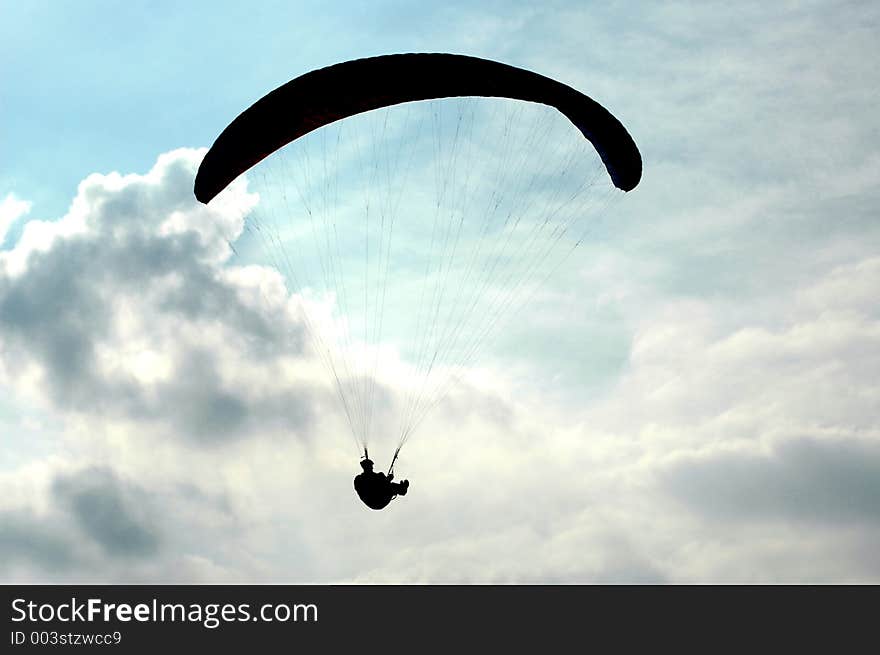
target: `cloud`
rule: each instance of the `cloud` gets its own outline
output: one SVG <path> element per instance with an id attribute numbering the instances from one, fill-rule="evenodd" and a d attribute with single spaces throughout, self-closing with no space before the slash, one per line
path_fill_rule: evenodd
<path id="1" fill-rule="evenodd" d="M 96 574 L 98 570 L 112 571 L 116 560 L 123 566 L 152 559 L 160 554 L 161 526 L 152 495 L 136 484 L 122 479 L 110 468 L 95 466 L 78 467 L 56 462 L 37 468 L 30 466 L 0 480 L 6 498 L 0 510 L 0 552 L 3 556 L 2 570 L 6 575 L 21 576 L 29 572 L 46 572 L 61 578 Z"/>
<path id="2" fill-rule="evenodd" d="M 21 511 L 0 512 L 0 559 L 4 562 L 0 566 L 0 570 L 7 574 L 11 567 L 23 564 L 35 564 L 38 568 L 51 573 L 57 573 L 79 564 L 73 554 L 75 547 L 75 539 L 65 531 L 64 526 L 54 526 L 49 522 L 41 520 Z"/>
<path id="3" fill-rule="evenodd" d="M 158 551 L 160 540 L 148 510 L 148 495 L 136 486 L 123 484 L 109 469 L 89 468 L 70 475 L 56 478 L 51 489 L 55 502 L 72 516 L 82 531 L 101 545 L 109 556 L 128 556 L 143 557 L 153 555 Z"/>
<path id="4" fill-rule="evenodd" d="M 12 225 L 20 218 L 28 213 L 32 207 L 32 203 L 18 198 L 13 193 L 8 193 L 0 203 L 0 245 L 2 245 Z"/>
<path id="5" fill-rule="evenodd" d="M 147 175 L 92 175 L 81 184 L 68 214 L 57 222 L 29 221 L 14 249 L 0 253 L 0 350 L 6 383 L 19 385 L 61 411 L 124 420 L 147 420 L 176 437 L 207 443 L 239 438 L 256 426 L 284 425 L 291 433 L 303 432 L 310 421 L 314 403 L 308 390 L 294 385 L 268 387 L 265 382 L 266 372 L 295 364 L 305 351 L 304 329 L 293 320 L 278 320 L 294 310 L 277 297 L 283 284 L 277 274 L 265 269 L 220 268 L 232 253 L 229 243 L 242 231 L 242 207 L 253 201 L 243 188 L 238 190 L 237 205 L 207 209 L 192 198 L 192 177 L 202 152 L 182 149 L 162 156 Z M 276 295 L 274 303 L 267 300 L 266 288 Z"/>
<path id="6" fill-rule="evenodd" d="M 822 524 L 880 525 L 880 442 L 874 440 L 802 438 L 776 443 L 768 453 L 746 452 L 714 452 L 701 456 L 691 456 L 678 461 L 664 473 L 665 483 L 675 496 L 712 521 L 818 522 Z"/>
<path id="7" fill-rule="evenodd" d="M 55 582 L 190 581 L 243 581 L 241 573 L 222 564 L 203 540 L 210 533 L 209 541 L 216 544 L 234 544 L 241 526 L 228 499 L 205 490 L 190 482 L 180 482 L 163 475 L 154 478 L 139 472 L 147 486 L 131 479 L 129 475 L 109 466 L 68 462 L 56 458 L 37 466 L 23 467 L 11 474 L 0 475 L 3 499 L 0 503 L 0 574 L 4 579 L 26 583 L 51 581 Z M 147 467 L 157 468 L 154 460 Z"/>

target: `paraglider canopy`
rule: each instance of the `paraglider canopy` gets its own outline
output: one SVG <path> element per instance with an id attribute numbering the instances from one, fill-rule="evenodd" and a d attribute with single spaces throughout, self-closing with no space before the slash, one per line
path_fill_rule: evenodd
<path id="1" fill-rule="evenodd" d="M 591 141 L 602 159 L 614 184 L 623 191 L 633 190 L 640 180 L 642 167 L 639 151 L 623 125 L 601 105 L 567 85 L 536 73 L 498 62 L 458 54 L 418 53 L 388 55 L 349 61 L 307 73 L 272 91 L 241 114 L 221 133 L 201 164 L 195 181 L 195 195 L 200 202 L 207 203 L 239 175 L 281 147 L 319 127 L 356 114 L 391 105 L 419 100 L 467 96 L 501 97 L 545 104 L 557 108 Z"/>

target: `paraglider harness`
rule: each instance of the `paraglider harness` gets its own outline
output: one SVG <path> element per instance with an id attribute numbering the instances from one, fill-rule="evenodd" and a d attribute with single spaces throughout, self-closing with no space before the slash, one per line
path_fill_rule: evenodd
<path id="1" fill-rule="evenodd" d="M 389 479 L 393 477 L 393 469 L 399 454 L 401 447 L 402 446 L 398 446 L 395 451 L 390 465 L 388 471 L 387 476 Z M 361 460 L 364 461 L 369 460 L 368 449 L 365 445 L 364 454 Z M 390 500 L 393 500 L 397 498 L 398 494 L 392 495 Z"/>

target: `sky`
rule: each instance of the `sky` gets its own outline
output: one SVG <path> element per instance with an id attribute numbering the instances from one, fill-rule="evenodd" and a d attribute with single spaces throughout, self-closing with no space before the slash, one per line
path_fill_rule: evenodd
<path id="1" fill-rule="evenodd" d="M 498 583 L 859 583 L 880 581 L 880 316 L 875 298 L 880 287 L 880 135 L 877 120 L 880 7 L 871 2 L 684 2 L 204 3 L 4 2 L 0 48 L 0 406 L 0 580 L 5 582 Z M 311 348 L 300 296 L 269 263 L 234 256 L 249 190 L 230 190 L 238 201 L 206 209 L 192 198 L 192 180 L 206 149 L 233 117 L 266 92 L 309 70 L 352 58 L 415 51 L 471 54 L 525 67 L 572 85 L 608 107 L 631 132 L 645 160 L 642 184 L 612 204 L 599 229 L 499 334 L 409 441 L 396 473 L 411 480 L 411 492 L 380 513 L 366 509 L 352 492 L 358 457 L 331 382 Z M 391 342 L 383 352 L 383 401 L 393 408 L 407 389 Z"/>

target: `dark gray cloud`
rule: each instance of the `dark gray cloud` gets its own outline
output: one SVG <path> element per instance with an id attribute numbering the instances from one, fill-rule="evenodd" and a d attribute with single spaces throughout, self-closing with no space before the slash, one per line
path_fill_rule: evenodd
<path id="1" fill-rule="evenodd" d="M 62 571 L 80 564 L 75 554 L 75 541 L 63 526 L 54 521 L 43 520 L 23 511 L 7 511 L 0 513 L 0 571 L 5 570 L 15 565 L 24 564 L 31 564 L 48 571 Z"/>
<path id="2" fill-rule="evenodd" d="M 62 575 L 93 569 L 107 563 L 107 558 L 151 560 L 160 554 L 160 520 L 152 511 L 151 495 L 137 485 L 124 482 L 110 468 L 90 467 L 72 472 L 56 474 L 51 483 L 47 509 L 39 512 L 22 508 L 0 511 L 0 570 L 8 571 L 15 567 L 24 567 Z"/>
<path id="3" fill-rule="evenodd" d="M 90 580 L 107 582 L 151 580 L 214 580 L 214 576 L 235 575 L 211 558 L 215 556 L 222 558 L 227 543 L 234 543 L 229 531 L 236 533 L 242 526 L 227 492 L 206 489 L 192 482 L 164 484 L 156 481 L 148 485 L 140 484 L 106 466 L 93 466 L 55 472 L 46 483 L 38 482 L 33 488 L 33 504 L 13 503 L 0 512 L 0 574 L 7 580 L 39 581 Z M 213 546 L 203 543 L 204 530 L 221 530 L 228 538 L 209 540 Z"/>
<path id="4" fill-rule="evenodd" d="M 24 365 L 33 356 L 48 370 L 44 378 L 47 393 L 60 405 L 76 403 L 80 390 L 85 390 L 97 383 L 93 366 L 94 344 L 108 333 L 109 309 L 103 302 L 88 270 L 97 246 L 77 240 L 72 243 L 63 243 L 53 251 L 31 253 L 28 274 L 15 278 L 9 278 L 0 274 L 0 328 L 5 346 L 2 356 L 13 365 Z"/>
<path id="5" fill-rule="evenodd" d="M 255 397 L 250 397 L 232 381 L 225 380 L 217 369 L 214 354 L 195 347 L 186 352 L 179 362 L 178 373 L 170 382 L 157 386 L 154 403 L 136 408 L 136 412 L 146 409 L 151 419 L 160 417 L 180 433 L 199 443 L 207 444 L 226 441 L 263 429 L 283 427 L 303 438 L 309 437 L 306 428 L 312 420 L 312 411 L 306 392 L 293 389 L 273 389 Z"/>
<path id="6" fill-rule="evenodd" d="M 69 514 L 82 532 L 101 546 L 107 555 L 121 557 L 150 557 L 156 555 L 160 546 L 160 538 L 156 522 L 149 514 L 149 495 L 136 485 L 124 483 L 111 470 L 104 468 L 89 468 L 72 474 L 57 477 L 52 486 L 53 498 L 61 509 Z"/>
<path id="7" fill-rule="evenodd" d="M 880 525 L 880 444 L 856 438 L 824 440 L 802 438 L 785 441 L 766 454 L 731 452 L 716 452 L 707 456 L 682 459 L 664 473 L 666 488 L 689 507 L 710 518 L 725 521 L 777 520 Z"/>

